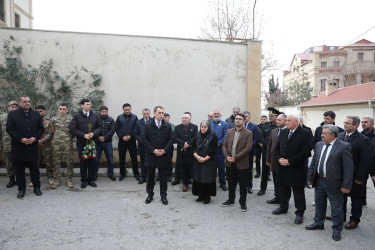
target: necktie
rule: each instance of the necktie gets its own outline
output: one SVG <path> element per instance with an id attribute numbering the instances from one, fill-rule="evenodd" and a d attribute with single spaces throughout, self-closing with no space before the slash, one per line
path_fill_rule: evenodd
<path id="1" fill-rule="evenodd" d="M 278 138 L 280 134 L 282 129 L 280 128 L 279 127 L 277 136 Z"/>
<path id="2" fill-rule="evenodd" d="M 293 133 L 293 131 L 290 131 L 288 137 L 288 141 L 289 141 Z"/>
<path id="3" fill-rule="evenodd" d="M 326 147 L 321 158 L 319 166 L 318 173 L 321 177 L 324 177 L 323 167 L 325 160 L 328 149 L 330 145 L 331 144 L 326 144 Z"/>
<path id="4" fill-rule="evenodd" d="M 349 136 L 350 135 L 346 134 L 344 140 L 345 142 L 348 141 Z"/>
<path id="5" fill-rule="evenodd" d="M 158 124 L 158 128 L 160 128 L 161 124 L 161 122 L 159 121 L 156 123 Z"/>
<path id="6" fill-rule="evenodd" d="M 184 127 L 184 133 L 187 134 L 188 130 L 188 128 L 186 127 Z"/>

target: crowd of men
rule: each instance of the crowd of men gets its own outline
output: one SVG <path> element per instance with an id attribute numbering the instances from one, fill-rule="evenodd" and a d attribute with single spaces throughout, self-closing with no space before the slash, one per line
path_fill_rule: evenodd
<path id="1" fill-rule="evenodd" d="M 335 125 L 336 114 L 332 111 L 324 112 L 324 122 L 315 129 L 315 134 L 303 124 L 303 120 L 297 115 L 287 115 L 273 108 L 269 108 L 269 117 L 261 116 L 261 123 L 257 125 L 251 122 L 251 114 L 247 111 L 241 112 L 239 107 L 235 107 L 231 116 L 223 122 L 220 110 L 216 109 L 208 113 L 210 128 L 217 136 L 218 145 L 215 158 L 217 163 L 219 184 L 221 189 L 228 192 L 228 200 L 221 205 L 226 207 L 234 204 L 237 184 L 240 189 L 240 205 L 243 212 L 247 211 L 246 196 L 253 193 L 253 178 L 261 178 L 260 189 L 257 196 L 265 195 L 271 172 L 274 186 L 274 198 L 265 202 L 280 206 L 271 213 L 277 215 L 287 214 L 292 191 L 296 210 L 295 224 L 301 224 L 306 207 L 305 188 L 315 188 L 315 215 L 313 224 L 304 227 L 308 230 L 324 229 L 324 223 L 326 219 L 332 220 L 333 240 L 341 240 L 341 229 L 355 229 L 360 222 L 363 205 L 366 205 L 366 185 L 369 174 L 375 184 L 375 167 L 374 158 L 375 140 L 374 119 L 369 117 L 347 116 L 343 125 L 343 129 Z M 49 184 L 53 190 L 61 186 L 62 166 L 66 167 L 65 182 L 68 188 L 73 188 L 73 139 L 75 135 L 80 165 L 81 188 L 84 189 L 88 186 L 97 187 L 96 183 L 102 151 L 104 151 L 107 161 L 107 175 L 112 181 L 116 181 L 113 169 L 113 155 L 112 138 L 116 132 L 119 139 L 118 146 L 120 169 L 119 182 L 126 178 L 125 158 L 129 150 L 134 178 L 141 184 L 146 183 L 146 205 L 153 201 L 156 170 L 158 168 L 161 201 L 164 205 L 168 205 L 167 194 L 168 181 L 174 186 L 182 182 L 182 191 L 186 192 L 192 182 L 191 171 L 194 160 L 194 148 L 195 138 L 199 130 L 197 125 L 191 123 L 192 114 L 188 111 L 182 114 L 181 124 L 175 125 L 169 122 L 170 115 L 164 112 L 163 106 L 155 106 L 152 119 L 150 109 L 144 108 L 140 119 L 133 113 L 130 103 L 123 104 L 123 112 L 115 120 L 109 116 L 107 106 L 101 106 L 98 115 L 91 110 L 91 103 L 89 99 L 81 99 L 81 109 L 74 116 L 68 115 L 69 109 L 67 104 L 61 103 L 58 108 L 58 115 L 50 119 L 46 117 L 46 106 L 37 105 L 35 111 L 31 109 L 31 102 L 29 96 L 21 96 L 18 101 L 10 101 L 7 106 L 8 112 L 0 116 L 0 125 L 1 147 L 6 164 L 9 181 L 7 188 L 18 186 L 18 198 L 24 198 L 26 189 L 25 168 L 29 167 L 31 178 L 31 186 L 37 196 L 41 196 L 39 167 L 44 165 Z M 177 144 L 177 151 L 175 177 L 172 182 L 173 143 Z M 347 222 L 347 198 L 351 197 L 351 216 Z M 326 216 L 327 198 L 331 205 L 331 216 Z M 256 175 L 253 177 L 253 161 L 255 155 Z M 310 165 L 308 164 L 312 149 L 314 154 Z M 362 123 L 362 133 L 357 130 Z M 136 154 L 140 156 L 140 165 Z"/>

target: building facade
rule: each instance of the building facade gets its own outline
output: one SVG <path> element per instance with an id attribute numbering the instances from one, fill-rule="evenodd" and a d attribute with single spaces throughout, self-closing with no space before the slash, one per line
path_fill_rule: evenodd
<path id="1" fill-rule="evenodd" d="M 33 28 L 32 3 L 32 0 L 0 0 L 0 27 L 20 28 L 31 29 Z"/>
<path id="2" fill-rule="evenodd" d="M 302 82 L 302 78 L 306 77 L 305 83 L 309 84 L 313 96 L 317 96 L 320 92 L 325 91 L 326 82 L 330 80 L 336 81 L 338 87 L 344 87 L 361 84 L 375 80 L 375 43 L 364 39 L 361 40 L 349 45 L 341 47 L 337 46 L 321 46 L 311 47 L 303 53 L 299 53 L 295 54 L 288 70 L 284 71 L 283 80 L 283 87 L 287 89 L 290 84 L 295 81 Z"/>

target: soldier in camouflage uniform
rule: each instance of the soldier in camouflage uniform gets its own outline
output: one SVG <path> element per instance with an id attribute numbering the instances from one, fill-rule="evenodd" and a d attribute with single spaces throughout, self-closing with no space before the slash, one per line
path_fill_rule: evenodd
<path id="1" fill-rule="evenodd" d="M 54 183 L 51 188 L 55 189 L 61 185 L 61 166 L 64 162 L 66 166 L 66 184 L 69 188 L 73 188 L 74 186 L 72 182 L 73 171 L 72 146 L 73 141 L 73 137 L 69 130 L 72 117 L 66 113 L 68 113 L 68 107 L 66 103 L 61 103 L 58 109 L 59 114 L 51 119 L 51 124 L 53 136 L 52 144 L 53 154 L 54 176 Z"/>
<path id="2" fill-rule="evenodd" d="M 45 128 L 45 131 L 43 135 L 38 142 L 39 148 L 39 166 L 44 165 L 46 169 L 46 173 L 48 180 L 49 185 L 53 185 L 54 184 L 53 175 L 52 154 L 52 148 L 51 143 L 52 135 L 50 123 L 50 119 L 46 117 L 46 109 L 44 105 L 40 105 L 36 106 L 36 111 L 38 111 L 43 121 L 43 124 Z"/>
<path id="3" fill-rule="evenodd" d="M 6 131 L 6 125 L 8 114 L 9 112 L 17 109 L 19 104 L 15 101 L 10 101 L 7 106 L 8 112 L 0 115 L 0 149 L 1 149 L 3 153 L 3 157 L 5 161 L 7 170 L 7 174 L 10 179 L 9 183 L 5 187 L 10 188 L 16 185 L 15 176 L 15 171 L 12 163 L 11 154 L 11 139 L 7 132 Z"/>

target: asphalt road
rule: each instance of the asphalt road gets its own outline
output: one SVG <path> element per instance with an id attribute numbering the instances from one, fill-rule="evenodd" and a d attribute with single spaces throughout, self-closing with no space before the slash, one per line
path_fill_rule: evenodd
<path id="1" fill-rule="evenodd" d="M 336 249 L 375 249 L 375 190 L 372 184 L 368 183 L 368 204 L 364 209 L 361 223 L 357 229 L 350 231 L 343 229 L 342 240 L 338 242 L 332 240 L 331 221 L 326 221 L 325 230 L 307 231 L 304 226 L 312 223 L 314 214 L 313 199 L 313 190 L 306 189 L 307 208 L 302 225 L 294 225 L 294 204 L 291 198 L 289 213 L 277 216 L 270 214 L 278 206 L 266 204 L 266 200 L 273 198 L 273 183 L 269 181 L 269 187 L 265 195 L 257 197 L 256 193 L 259 189 L 260 178 L 254 180 L 254 193 L 247 197 L 248 212 L 241 212 L 237 197 L 236 204 L 230 208 L 220 206 L 227 198 L 228 193 L 218 188 L 218 194 L 208 206 L 196 201 L 190 189 L 185 193 L 181 191 L 181 185 L 174 186 L 168 185 L 168 196 L 169 204 L 165 206 L 161 204 L 157 183 L 154 201 L 148 205 L 144 203 L 146 197 L 145 184 L 139 185 L 133 177 L 128 177 L 122 182 L 113 182 L 105 177 L 99 177 L 96 188 L 88 187 L 84 190 L 79 189 L 79 177 L 74 177 L 75 188 L 70 189 L 63 185 L 55 191 L 48 187 L 46 177 L 41 177 L 43 197 L 34 196 L 32 188 L 28 188 L 25 197 L 20 200 L 16 198 L 17 192 L 16 186 L 10 189 L 4 188 L 9 179 L 5 176 L 0 176 L 0 249 L 172 249 Z"/>

